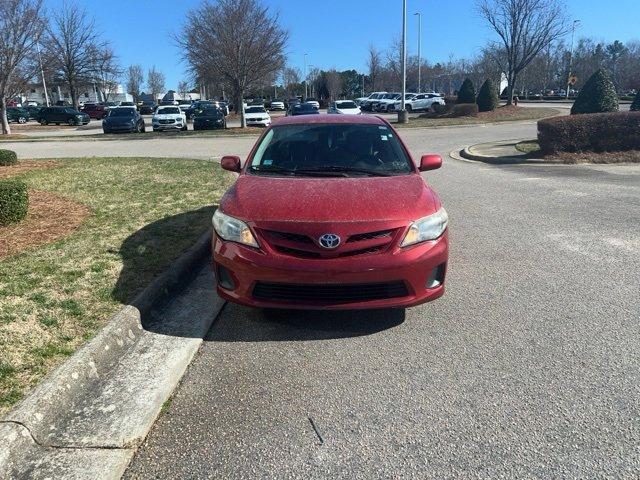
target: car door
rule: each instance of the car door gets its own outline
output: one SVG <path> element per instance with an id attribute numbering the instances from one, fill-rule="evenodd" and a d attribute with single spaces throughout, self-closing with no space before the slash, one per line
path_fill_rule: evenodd
<path id="1" fill-rule="evenodd" d="M 426 95 L 424 94 L 419 94 L 414 97 L 414 98 L 412 102 L 412 108 L 415 110 L 421 110 L 425 108 L 425 101 Z"/>

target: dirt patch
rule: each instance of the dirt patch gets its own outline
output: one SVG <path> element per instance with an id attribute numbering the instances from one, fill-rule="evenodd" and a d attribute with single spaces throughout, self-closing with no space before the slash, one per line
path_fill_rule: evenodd
<path id="1" fill-rule="evenodd" d="M 11 123 L 11 130 L 17 132 L 25 131 L 56 130 L 64 129 L 67 130 L 77 129 L 79 126 L 72 126 L 63 124 L 59 125 L 52 124 L 46 125 L 42 125 L 38 123 L 34 122 L 23 124 Z"/>
<path id="2" fill-rule="evenodd" d="M 38 190 L 29 190 L 29 207 L 27 216 L 24 220 L 17 224 L 4 227 L 0 227 L 0 260 L 28 249 L 50 243 L 71 233 L 90 215 L 90 209 L 86 206 L 49 192 Z"/>
<path id="3" fill-rule="evenodd" d="M 5 178 L 13 177 L 34 169 L 54 168 L 59 166 L 58 162 L 51 160 L 32 160 L 30 161 L 19 161 L 19 163 L 15 165 L 0 167 L 0 179 Z"/>

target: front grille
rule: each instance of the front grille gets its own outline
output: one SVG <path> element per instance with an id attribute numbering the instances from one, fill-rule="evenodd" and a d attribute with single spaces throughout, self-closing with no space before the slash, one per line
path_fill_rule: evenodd
<path id="1" fill-rule="evenodd" d="M 175 123 L 175 120 L 173 119 L 162 119 L 158 122 L 161 124 L 171 124 Z"/>
<path id="2" fill-rule="evenodd" d="M 289 302 L 311 302 L 317 304 L 340 304 L 397 298 L 408 296 L 408 291 L 404 282 L 400 281 L 395 282 L 360 284 L 338 284 L 328 285 L 324 284 L 308 285 L 258 282 L 253 289 L 253 297 L 259 300 Z"/>
<path id="3" fill-rule="evenodd" d="M 347 242 L 355 242 L 376 239 L 391 237 L 394 231 L 393 228 L 389 230 L 385 230 L 365 233 L 353 235 L 348 238 Z"/>

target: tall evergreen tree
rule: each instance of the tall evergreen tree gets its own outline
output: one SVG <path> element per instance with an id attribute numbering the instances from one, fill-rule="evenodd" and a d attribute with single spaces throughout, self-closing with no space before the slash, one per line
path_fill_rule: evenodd
<path id="1" fill-rule="evenodd" d="M 467 77 L 462 84 L 459 90 L 457 99 L 457 103 L 476 103 L 476 95 L 474 86 L 472 81 Z"/>
<path id="2" fill-rule="evenodd" d="M 499 102 L 497 92 L 495 88 L 491 79 L 486 79 L 478 93 L 477 101 L 479 112 L 493 111 L 497 107 Z"/>
<path id="3" fill-rule="evenodd" d="M 589 78 L 580 91 L 571 110 L 571 114 L 597 113 L 618 111 L 619 107 L 617 94 L 614 85 L 608 72 L 603 69 L 599 69 Z"/>

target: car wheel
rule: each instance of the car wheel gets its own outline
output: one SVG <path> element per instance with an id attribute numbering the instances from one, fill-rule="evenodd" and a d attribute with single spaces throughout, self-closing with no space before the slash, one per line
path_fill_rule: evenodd
<path id="1" fill-rule="evenodd" d="M 27 123 L 27 119 L 24 117 L 19 117 L 18 119 L 18 123 L 20 124 L 24 124 Z"/>
<path id="2" fill-rule="evenodd" d="M 412 105 L 408 104 L 406 104 L 405 107 L 407 111 L 407 112 L 411 113 L 413 109 Z"/>
<path id="3" fill-rule="evenodd" d="M 188 129 L 187 125 L 185 124 L 181 130 L 182 131 L 187 131 Z"/>
<path id="4" fill-rule="evenodd" d="M 69 119 L 67 122 L 69 126 L 73 126 L 77 125 L 77 122 L 73 119 Z"/>
<path id="5" fill-rule="evenodd" d="M 439 103 L 435 102 L 430 105 L 429 110 L 431 112 L 436 113 L 436 106 Z"/>
<path id="6" fill-rule="evenodd" d="M 107 129 L 103 129 L 103 133 L 106 134 L 110 133 L 109 132 Z"/>
<path id="7" fill-rule="evenodd" d="M 45 119 L 40 119 L 39 122 L 42 126 L 44 126 L 48 125 L 48 121 Z"/>

